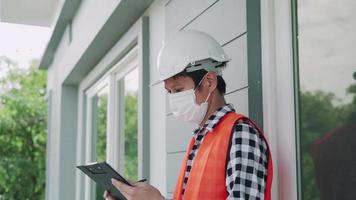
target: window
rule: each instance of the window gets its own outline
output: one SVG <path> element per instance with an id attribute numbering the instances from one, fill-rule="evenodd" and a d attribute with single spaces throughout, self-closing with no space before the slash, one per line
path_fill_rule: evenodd
<path id="1" fill-rule="evenodd" d="M 298 107 L 297 111 L 299 119 L 299 145 L 300 159 L 299 163 L 300 171 L 300 197 L 304 200 L 313 200 L 338 199 L 347 200 L 356 199 L 356 191 L 354 187 L 356 183 L 356 92 L 356 36 L 356 5 L 354 0 L 327 1 L 299 0 L 295 5 L 298 18 L 294 21 L 298 31 L 298 44 L 297 51 L 299 55 L 295 57 L 298 64 L 296 68 L 299 72 L 298 83 Z"/>
<path id="2" fill-rule="evenodd" d="M 102 162 L 106 160 L 106 150 L 107 126 L 107 122 L 108 100 L 108 87 L 106 84 L 93 98 L 92 96 L 93 110 L 93 126 L 94 124 L 93 133 L 94 149 L 96 150 L 96 154 L 94 158 L 96 158 L 97 159 L 92 161 L 95 161 Z M 96 199 L 102 199 L 103 189 L 98 186 L 96 186 Z"/>
<path id="3" fill-rule="evenodd" d="M 123 83 L 124 83 L 124 100 L 125 104 L 124 109 L 124 118 L 125 122 L 124 127 L 124 134 L 125 142 L 124 146 L 125 146 L 124 150 L 125 154 L 124 159 L 124 175 L 130 180 L 138 180 L 138 144 L 137 146 L 138 141 L 137 136 L 138 138 L 138 128 L 137 124 L 138 118 L 137 112 L 138 96 L 138 69 L 136 68 L 125 76 Z"/>
<path id="4" fill-rule="evenodd" d="M 128 67 L 129 72 L 118 73 L 116 79 L 116 83 L 118 87 L 118 97 L 119 107 L 118 111 L 117 124 L 119 124 L 120 144 L 120 154 L 119 159 L 115 162 L 119 167 L 121 171 L 127 179 L 132 180 L 138 180 L 138 111 L 138 68 L 134 65 L 130 66 L 132 67 Z"/>
<path id="5" fill-rule="evenodd" d="M 86 110 L 87 116 L 86 125 L 87 129 L 86 152 L 86 162 L 101 162 L 106 161 L 122 174 L 129 180 L 137 180 L 139 172 L 138 161 L 138 104 L 139 82 L 139 71 L 137 59 L 137 47 L 135 47 L 99 80 L 95 83 L 85 92 L 87 101 L 87 106 Z M 104 191 L 92 181 L 88 179 L 86 185 L 86 199 L 101 199 Z"/>
<path id="6" fill-rule="evenodd" d="M 133 180 L 145 178 L 149 180 L 150 164 L 149 130 L 150 130 L 149 108 L 150 104 L 149 83 L 149 52 L 148 17 L 144 16 L 139 19 L 113 46 L 100 60 L 92 70 L 81 81 L 79 85 L 79 101 L 78 106 L 79 118 L 78 122 L 77 159 L 77 165 L 81 165 L 86 163 L 104 160 L 128 179 Z M 76 178 L 76 200 L 86 199 L 87 200 L 102 199 L 102 194 L 90 179 L 77 169 Z"/>
<path id="7" fill-rule="evenodd" d="M 107 136 L 108 101 L 109 95 L 109 87 L 107 79 L 100 82 L 100 84 L 91 89 L 91 92 L 87 95 L 89 102 L 88 106 L 89 120 L 87 126 L 90 126 L 89 131 L 90 129 L 90 141 L 89 145 L 91 154 L 89 157 L 89 162 L 97 162 L 95 161 L 101 162 L 106 161 Z M 91 186 L 92 188 L 92 195 L 97 197 L 94 199 L 102 199 L 103 190 L 93 182 Z"/>

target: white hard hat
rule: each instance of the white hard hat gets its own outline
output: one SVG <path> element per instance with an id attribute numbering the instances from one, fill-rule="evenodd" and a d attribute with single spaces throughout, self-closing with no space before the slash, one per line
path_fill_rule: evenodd
<path id="1" fill-rule="evenodd" d="M 168 39 L 163 45 L 159 53 L 157 61 L 157 65 L 159 74 L 160 81 L 152 85 L 154 85 L 167 79 L 181 72 L 189 66 L 190 66 L 188 71 L 193 71 L 201 69 L 205 69 L 208 71 L 212 71 L 221 72 L 221 68 L 216 66 L 222 66 L 231 59 L 227 56 L 219 43 L 212 37 L 206 33 L 200 31 L 192 30 L 182 30 L 177 33 Z M 200 65 L 196 65 L 197 62 L 200 62 Z"/>

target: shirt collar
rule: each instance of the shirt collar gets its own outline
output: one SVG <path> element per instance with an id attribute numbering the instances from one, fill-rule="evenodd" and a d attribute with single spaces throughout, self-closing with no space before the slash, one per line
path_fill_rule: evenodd
<path id="1" fill-rule="evenodd" d="M 199 127 L 198 128 L 194 130 L 193 134 L 195 134 L 199 132 L 203 129 L 205 129 L 209 131 L 212 131 L 213 129 L 223 116 L 224 117 L 227 113 L 234 112 L 235 112 L 235 110 L 232 104 L 225 104 L 224 106 L 220 108 L 211 115 L 208 119 L 203 126 Z"/>

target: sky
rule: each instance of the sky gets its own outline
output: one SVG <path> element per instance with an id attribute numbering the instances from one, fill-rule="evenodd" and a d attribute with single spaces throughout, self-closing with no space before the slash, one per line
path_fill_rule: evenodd
<path id="1" fill-rule="evenodd" d="M 38 26 L 33 26 L 17 24 L 7 23 L 0 22 L 0 57 L 5 56 L 16 62 L 21 68 L 25 68 L 29 67 L 30 61 L 35 58 L 40 59 L 45 50 L 47 44 L 50 38 L 52 29 Z M 138 86 L 138 73 L 137 69 L 127 75 L 126 80 L 126 84 L 127 90 L 132 91 L 136 91 Z M 6 74 L 7 69 L 6 65 L 0 63 L 0 78 Z"/>
<path id="2" fill-rule="evenodd" d="M 29 67 L 29 63 L 33 58 L 40 59 L 45 50 L 47 44 L 50 38 L 51 32 L 50 28 L 35 26 L 6 23 L 0 22 L 0 56 L 4 56 L 8 57 L 16 62 L 20 67 L 25 68 Z M 6 72 L 7 67 L 3 65 L 0 65 L 0 77 L 3 76 Z"/>
<path id="3" fill-rule="evenodd" d="M 334 0 L 300 0 L 298 5 L 299 51 L 299 61 L 300 81 L 301 89 L 305 91 L 314 91 L 319 90 L 334 93 L 340 103 L 346 103 L 352 100 L 351 96 L 345 94 L 346 88 L 352 84 L 356 83 L 353 75 L 356 71 L 356 0 L 343 0 L 342 3 L 338 3 Z"/>

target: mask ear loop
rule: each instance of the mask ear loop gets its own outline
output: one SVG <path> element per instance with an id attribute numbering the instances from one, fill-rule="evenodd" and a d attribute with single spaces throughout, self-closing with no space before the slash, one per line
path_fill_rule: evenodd
<path id="1" fill-rule="evenodd" d="M 194 89 L 194 94 L 195 92 L 202 82 L 204 78 L 205 78 L 208 73 L 208 71 L 202 78 L 199 83 L 197 87 Z M 211 93 L 210 91 L 205 101 L 203 102 L 207 102 L 211 94 Z"/>
<path id="2" fill-rule="evenodd" d="M 208 73 L 208 71 L 202 78 L 196 87 L 195 86 L 194 92 L 199 88 L 203 80 L 206 76 Z"/>
<path id="3" fill-rule="evenodd" d="M 205 101 L 206 102 L 207 102 L 211 94 L 211 93 L 210 91 Z"/>

